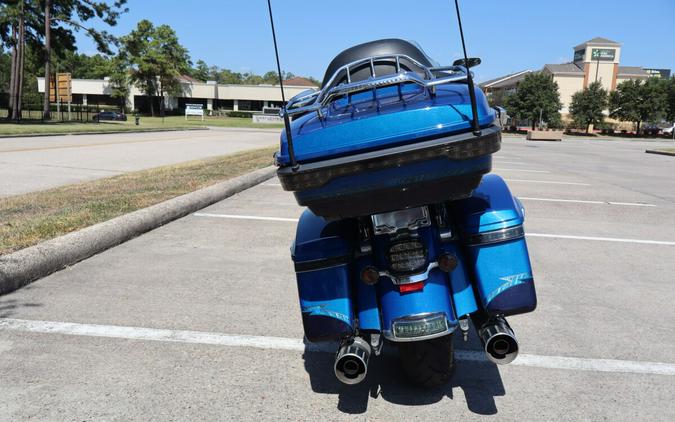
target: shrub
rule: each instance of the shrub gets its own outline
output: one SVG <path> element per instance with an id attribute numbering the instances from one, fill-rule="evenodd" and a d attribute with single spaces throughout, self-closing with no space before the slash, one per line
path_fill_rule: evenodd
<path id="1" fill-rule="evenodd" d="M 252 118 L 253 113 L 252 112 L 240 111 L 230 111 L 226 113 L 227 117 L 247 118 Z"/>

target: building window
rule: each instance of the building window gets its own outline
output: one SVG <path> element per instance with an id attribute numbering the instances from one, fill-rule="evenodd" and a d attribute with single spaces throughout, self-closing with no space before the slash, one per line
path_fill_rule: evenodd
<path id="1" fill-rule="evenodd" d="M 238 109 L 241 111 L 262 111 L 263 106 L 264 102 L 263 101 L 251 100 L 238 100 Z"/>
<path id="2" fill-rule="evenodd" d="M 233 110 L 234 106 L 234 101 L 232 100 L 221 99 L 217 99 L 215 100 L 214 101 L 214 108 L 216 109 Z"/>

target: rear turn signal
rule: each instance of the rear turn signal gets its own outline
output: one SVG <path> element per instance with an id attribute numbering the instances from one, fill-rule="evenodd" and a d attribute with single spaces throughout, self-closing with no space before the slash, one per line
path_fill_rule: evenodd
<path id="1" fill-rule="evenodd" d="M 457 259 L 454 255 L 450 254 L 444 254 L 438 257 L 438 265 L 441 270 L 445 272 L 451 272 L 456 268 L 458 263 Z"/>
<path id="2" fill-rule="evenodd" d="M 379 279 L 379 271 L 375 268 L 371 266 L 367 266 L 361 270 L 360 277 L 363 282 L 368 285 L 373 285 L 377 283 Z"/>

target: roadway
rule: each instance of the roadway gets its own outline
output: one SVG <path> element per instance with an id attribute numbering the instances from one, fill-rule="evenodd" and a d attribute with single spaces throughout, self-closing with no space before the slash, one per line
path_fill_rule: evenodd
<path id="1" fill-rule="evenodd" d="M 88 135 L 73 135 L 5 138 L 0 139 L 0 197 L 4 197 L 112 176 L 128 172 L 237 152 L 249 149 L 272 146 L 278 143 L 279 130 L 226 128 L 213 128 L 209 130 L 152 132 Z"/>

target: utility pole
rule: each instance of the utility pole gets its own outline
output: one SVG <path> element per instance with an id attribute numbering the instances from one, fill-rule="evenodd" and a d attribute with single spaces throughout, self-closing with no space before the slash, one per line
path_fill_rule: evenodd
<path id="1" fill-rule="evenodd" d="M 45 89 L 43 101 L 43 120 L 47 120 L 50 119 L 50 94 L 49 89 L 51 72 L 50 74 L 50 59 L 51 51 L 50 47 L 51 43 L 51 18 L 50 14 L 51 10 L 51 0 L 45 0 L 45 46 L 44 50 L 45 68 Z"/>

